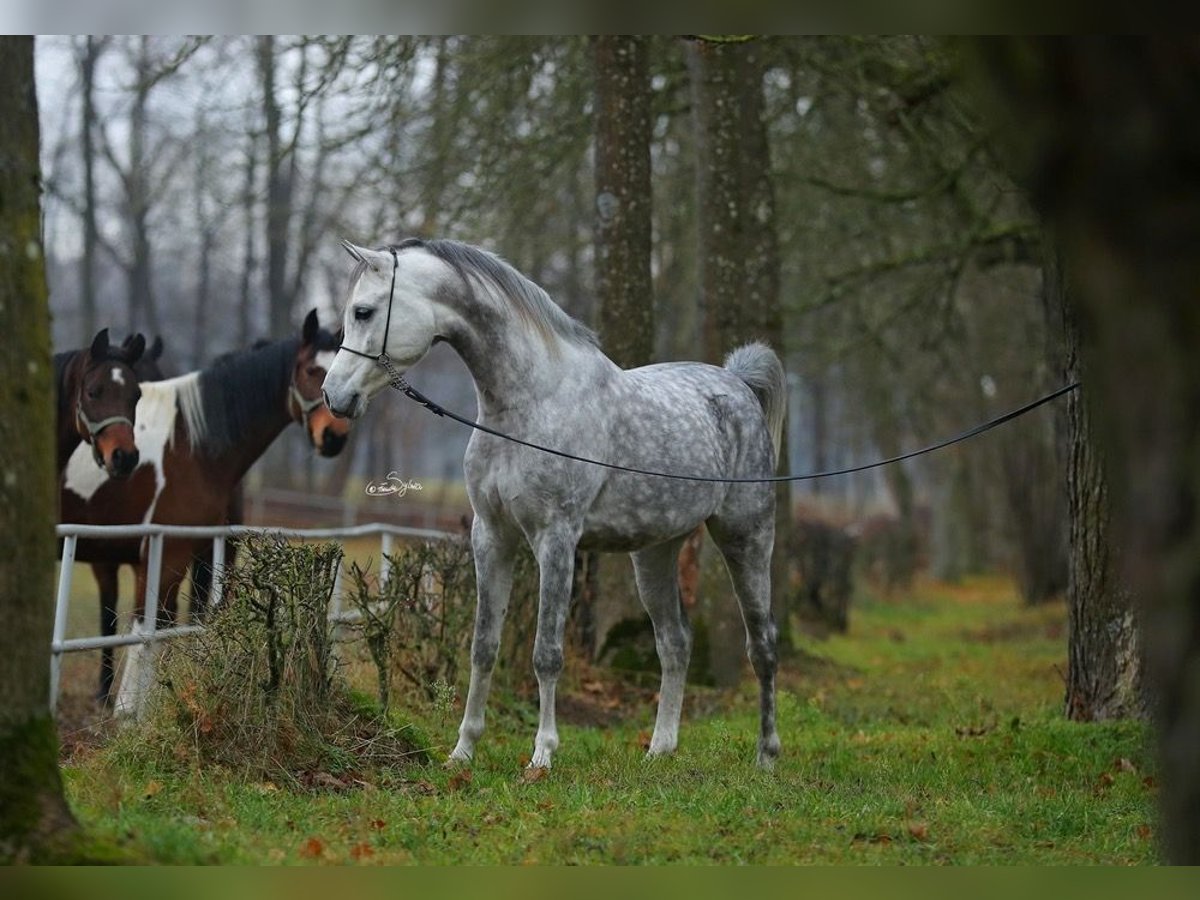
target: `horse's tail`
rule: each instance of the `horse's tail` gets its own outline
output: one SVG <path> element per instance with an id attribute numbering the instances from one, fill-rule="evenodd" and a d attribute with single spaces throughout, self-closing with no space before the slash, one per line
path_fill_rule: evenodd
<path id="1" fill-rule="evenodd" d="M 776 460 L 778 464 L 784 419 L 787 407 L 784 370 L 777 354 L 764 343 L 756 342 L 735 349 L 725 358 L 724 367 L 746 383 L 760 402 L 767 421 Z"/>

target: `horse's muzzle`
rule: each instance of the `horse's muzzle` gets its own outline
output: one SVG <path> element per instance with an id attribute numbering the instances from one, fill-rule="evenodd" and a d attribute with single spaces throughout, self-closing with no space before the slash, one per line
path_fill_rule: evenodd
<path id="1" fill-rule="evenodd" d="M 345 446 L 347 439 L 347 435 L 338 433 L 328 426 L 322 431 L 322 440 L 318 450 L 321 455 L 327 457 L 337 456 Z"/>
<path id="2" fill-rule="evenodd" d="M 135 449 L 128 451 L 116 447 L 112 452 L 109 464 L 105 467 L 111 477 L 121 479 L 127 478 L 137 468 L 140 458 L 139 450 Z"/>

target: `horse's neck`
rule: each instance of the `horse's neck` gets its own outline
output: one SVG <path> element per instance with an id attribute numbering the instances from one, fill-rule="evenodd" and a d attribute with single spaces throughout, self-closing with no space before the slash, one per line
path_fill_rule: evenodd
<path id="1" fill-rule="evenodd" d="M 279 402 L 271 408 L 278 410 L 272 415 L 266 416 L 249 428 L 239 440 L 211 458 L 223 477 L 229 480 L 231 484 L 236 484 L 265 452 L 292 421 L 287 411 L 286 396 L 279 396 Z"/>
<path id="2" fill-rule="evenodd" d="M 60 473 L 64 470 L 71 456 L 82 440 L 76 426 L 72 400 L 75 394 L 72 372 L 76 359 L 72 358 L 66 364 L 56 380 L 57 400 L 57 465 Z"/>
<path id="3" fill-rule="evenodd" d="M 566 378 L 579 375 L 582 367 L 594 366 L 603 368 L 615 366 L 596 347 L 571 342 L 556 336 L 546 340 L 539 334 L 523 332 L 517 326 L 501 340 L 472 333 L 452 344 L 470 371 L 475 385 L 481 420 L 507 414 L 521 414 L 527 406 L 534 405 L 557 389 Z"/>

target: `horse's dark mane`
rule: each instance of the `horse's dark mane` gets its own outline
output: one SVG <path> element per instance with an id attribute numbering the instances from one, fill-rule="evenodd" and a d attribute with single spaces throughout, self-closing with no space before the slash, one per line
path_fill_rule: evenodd
<path id="1" fill-rule="evenodd" d="M 295 359 L 300 347 L 300 338 L 289 338 L 280 341 L 258 342 L 251 349 L 224 354 L 198 373 L 196 399 L 186 399 L 181 393 L 180 400 L 188 425 L 192 447 L 214 456 L 232 447 L 262 420 L 277 415 L 282 406 Z M 318 331 L 315 344 L 318 351 L 337 349 L 338 340 L 324 329 Z M 198 404 L 198 409 L 186 408 Z"/>
<path id="2" fill-rule="evenodd" d="M 55 395 L 60 406 L 65 402 L 66 386 L 66 373 L 72 361 L 80 351 L 76 350 L 58 353 L 54 354 L 53 361 L 55 373 Z"/>

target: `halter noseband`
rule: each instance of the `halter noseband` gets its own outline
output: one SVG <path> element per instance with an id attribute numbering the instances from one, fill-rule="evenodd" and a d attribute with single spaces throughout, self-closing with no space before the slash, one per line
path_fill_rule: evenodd
<path id="1" fill-rule="evenodd" d="M 100 432 L 110 425 L 122 423 L 128 424 L 132 430 L 134 423 L 127 417 L 118 415 L 105 418 L 97 422 L 93 421 L 86 415 L 81 400 L 77 402 L 77 416 L 87 429 L 90 438 L 94 440 Z"/>
<path id="2" fill-rule="evenodd" d="M 319 396 L 311 400 L 305 399 L 296 386 L 294 379 L 289 386 L 290 398 L 296 405 L 300 413 L 303 424 L 306 429 L 308 428 L 308 420 L 313 411 L 323 403 L 323 397 Z"/>

